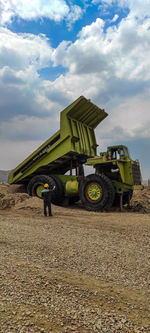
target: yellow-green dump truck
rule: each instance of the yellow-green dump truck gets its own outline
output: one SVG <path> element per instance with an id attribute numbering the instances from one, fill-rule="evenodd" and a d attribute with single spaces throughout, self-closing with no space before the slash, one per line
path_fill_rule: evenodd
<path id="1" fill-rule="evenodd" d="M 40 199 L 44 183 L 48 183 L 51 185 L 56 185 L 56 189 L 53 193 L 52 202 L 57 205 L 72 204 L 80 199 L 87 210 L 99 211 L 105 208 L 109 209 L 114 204 L 120 202 L 121 205 L 129 201 L 135 188 L 142 189 L 141 176 L 139 162 L 132 160 L 129 155 L 128 150 L 125 146 L 108 147 L 108 151 L 97 156 L 97 144 L 95 136 L 94 129 L 106 118 L 108 114 L 83 96 L 81 96 L 60 113 L 60 130 L 53 135 L 9 174 L 8 180 L 9 184 L 24 184 L 29 195 L 37 195 Z M 95 172 L 88 176 L 84 176 L 84 164 L 95 167 Z"/>

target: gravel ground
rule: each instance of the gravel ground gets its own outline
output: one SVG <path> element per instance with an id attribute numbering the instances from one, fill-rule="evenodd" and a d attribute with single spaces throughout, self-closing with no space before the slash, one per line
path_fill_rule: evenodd
<path id="1" fill-rule="evenodd" d="M 53 217 L 42 217 L 42 202 L 36 198 L 30 199 L 26 198 L 26 202 L 21 202 L 13 209 L 0 210 L 0 237 L 1 261 L 0 284 L 0 332 L 13 333 L 31 332 L 78 333 L 92 333 L 96 332 L 115 333 L 143 333 L 150 332 L 150 274 L 149 270 L 150 256 L 150 214 L 144 214 L 125 212 L 94 213 L 85 211 L 79 207 L 69 209 L 53 206 Z"/>

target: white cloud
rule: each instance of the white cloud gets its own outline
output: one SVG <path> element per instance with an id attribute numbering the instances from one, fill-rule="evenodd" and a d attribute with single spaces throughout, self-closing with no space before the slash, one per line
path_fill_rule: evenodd
<path id="1" fill-rule="evenodd" d="M 125 6 L 129 8 L 130 10 L 130 15 L 136 17 L 141 18 L 149 16 L 150 18 L 150 1 L 148 0 L 117 0 L 118 1 L 118 5 L 121 5 L 123 7 Z"/>
<path id="2" fill-rule="evenodd" d="M 104 25 L 104 21 L 99 18 L 90 25 L 84 27 L 78 35 L 78 39 L 73 43 L 63 41 L 57 48 L 53 53 L 52 57 L 55 65 L 59 65 L 60 64 L 65 67 L 68 67 L 70 72 L 76 74 L 82 74 L 91 72 L 99 72 L 98 63 L 102 70 L 106 70 L 104 65 L 105 61 L 104 54 L 104 50 L 107 46 L 107 42 L 104 38 L 103 29 Z"/>
<path id="3" fill-rule="evenodd" d="M 116 13 L 111 21 L 112 22 L 116 22 L 119 17 L 118 13 L 117 15 Z"/>
<path id="4" fill-rule="evenodd" d="M 143 94 L 133 97 L 127 99 L 124 103 L 120 103 L 120 105 L 111 110 L 108 118 L 104 121 L 102 129 L 98 129 L 99 135 L 105 142 L 105 140 L 109 141 L 112 140 L 112 143 L 116 141 L 116 140 L 120 141 L 124 140 L 139 139 L 146 138 L 150 141 L 150 117 L 149 112 L 150 100 L 149 96 L 150 90 L 146 93 L 148 94 Z"/>
<path id="5" fill-rule="evenodd" d="M 20 141 L 22 140 L 17 141 L 7 140 L 1 140 L 0 143 L 1 158 L 0 169 L 3 170 L 10 170 L 14 168 L 33 152 L 36 148 L 37 149 L 43 142 L 39 140 Z"/>
<path id="6" fill-rule="evenodd" d="M 99 75 L 105 81 L 112 77 L 120 79 L 123 78 L 127 80 L 140 79 L 145 80 L 149 80 L 150 76 L 149 60 L 150 56 L 150 36 L 149 31 L 150 23 L 150 19 L 147 19 L 139 25 L 135 18 L 123 19 L 118 28 L 114 27 L 111 27 L 104 33 L 104 21 L 98 18 L 97 20 L 90 25 L 83 28 L 79 34 L 77 39 L 74 43 L 62 42 L 53 53 L 52 58 L 55 65 L 61 65 L 69 68 L 70 73 L 83 75 L 91 73 L 96 76 Z"/>
<path id="7" fill-rule="evenodd" d="M 115 4 L 116 5 L 121 8 L 128 8 L 130 12 L 130 16 L 135 17 L 141 18 L 145 17 L 150 16 L 150 1 L 148 0 L 101 0 L 92 0 L 93 5 L 94 4 L 99 4 L 100 2 L 100 9 L 102 10 L 103 6 L 105 11 L 106 7 L 109 11 L 109 7 L 110 7 Z"/>
<path id="8" fill-rule="evenodd" d="M 51 61 L 52 49 L 49 43 L 47 38 L 43 35 L 23 34 L 16 34 L 5 28 L 0 28 L 0 67 L 6 66 L 10 66 L 16 70 L 25 69 L 30 66 L 37 70 L 48 66 Z"/>
<path id="9" fill-rule="evenodd" d="M 81 18 L 83 13 L 81 7 L 78 6 L 78 5 L 74 5 L 70 7 L 70 10 L 67 17 L 67 25 L 69 29 L 69 31 L 72 27 L 73 23 L 77 21 L 77 20 Z"/>
<path id="10" fill-rule="evenodd" d="M 49 110 L 48 108 L 53 108 L 54 111 L 58 105 L 58 102 L 55 103 L 43 97 L 43 93 L 41 87 L 41 81 L 38 72 L 41 69 L 50 66 L 52 62 L 51 58 L 53 50 L 48 42 L 47 38 L 42 35 L 37 36 L 30 34 L 16 34 L 5 28 L 0 28 L 0 113 L 1 119 L 8 119 L 13 117 L 17 114 L 32 114 L 30 115 L 41 114 L 46 115 Z"/>
<path id="11" fill-rule="evenodd" d="M 31 0 L 33 1 L 28 0 L 24 1 L 25 0 L 1 0 L 1 20 L 2 24 L 4 24 L 11 20 L 13 16 L 17 16 L 23 19 L 28 20 L 33 20 L 44 17 L 51 19 L 58 22 L 64 18 L 69 12 L 69 8 L 65 1 L 63 0 L 51 0 L 47 1 L 45 0 Z"/>
<path id="12" fill-rule="evenodd" d="M 50 115 L 52 116 L 42 118 L 35 116 L 20 115 L 14 117 L 10 120 L 1 121 L 0 126 L 0 137 L 3 141 L 3 139 L 19 140 L 26 140 L 28 141 L 46 137 L 47 133 L 49 133 L 49 137 L 50 136 L 59 129 L 59 122 L 57 122 L 57 117 L 57 113 L 55 114 Z M 53 128 L 53 133 L 52 131 Z"/>
<path id="13" fill-rule="evenodd" d="M 33 1 L 27 0 L 0 0 L 0 25 L 6 25 L 11 22 L 14 17 L 17 17 L 26 20 L 35 20 L 45 18 L 59 22 L 65 19 L 70 30 L 73 23 L 77 20 L 82 17 L 82 10 L 80 6 L 76 5 L 72 5 L 72 1 L 69 6 L 65 0 L 31 0 Z"/>
<path id="14" fill-rule="evenodd" d="M 63 41 L 56 49 L 52 49 L 48 41 L 45 36 L 38 36 L 27 34 L 16 34 L 11 32 L 7 29 L 1 28 L 0 33 L 0 62 L 3 66 L 0 70 L 0 77 L 2 98 L 0 104 L 1 108 L 7 110 L 9 117 L 14 116 L 19 113 L 20 107 L 20 114 L 26 114 L 34 115 L 41 114 L 45 117 L 50 110 L 59 110 L 80 95 L 84 95 L 93 99 L 100 105 L 111 108 L 124 102 L 131 97 L 145 91 L 149 86 L 150 73 L 149 64 L 150 53 L 149 18 L 139 24 L 134 18 L 128 18 L 121 21 L 120 26 L 110 28 L 104 33 L 104 20 L 98 19 L 90 25 L 83 28 L 80 32 L 77 39 L 74 43 Z M 65 76 L 61 75 L 53 82 L 41 80 L 37 71 L 40 69 L 50 65 L 61 65 L 68 68 L 68 72 Z M 8 90 L 10 98 L 7 100 Z M 15 97 L 12 102 L 12 96 Z"/>

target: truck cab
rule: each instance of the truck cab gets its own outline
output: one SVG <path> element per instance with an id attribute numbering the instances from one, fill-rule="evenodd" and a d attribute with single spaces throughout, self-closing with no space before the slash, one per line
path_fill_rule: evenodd
<path id="1" fill-rule="evenodd" d="M 117 145 L 115 146 L 109 146 L 106 152 L 101 152 L 100 155 L 93 158 L 88 159 L 86 164 L 94 167 L 96 174 L 103 174 L 109 178 L 112 181 L 115 188 L 115 193 L 122 194 L 135 189 L 141 189 L 143 188 L 142 184 L 142 180 L 139 161 L 135 161 L 131 159 L 129 152 L 127 147 L 123 145 Z"/>
<path id="2" fill-rule="evenodd" d="M 111 146 L 107 148 L 107 153 L 106 155 L 108 160 L 119 160 L 123 159 L 124 160 L 129 159 L 131 158 L 127 147 L 123 145 L 118 145 L 116 146 Z"/>

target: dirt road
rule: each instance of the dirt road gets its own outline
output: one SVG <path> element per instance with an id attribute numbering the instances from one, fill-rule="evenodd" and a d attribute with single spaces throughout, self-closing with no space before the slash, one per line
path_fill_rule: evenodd
<path id="1" fill-rule="evenodd" d="M 43 217 L 42 202 L 36 198 L 29 198 L 25 194 L 10 193 L 10 188 L 1 184 L 0 192 L 5 194 L 5 198 L 10 198 L 14 200 L 12 207 L 0 210 L 0 227 L 1 271 L 0 282 L 1 286 L 0 309 L 0 332 L 15 333 L 25 332 L 84 333 L 103 332 L 107 333 L 124 332 L 129 333 L 150 332 L 150 275 L 149 271 L 150 257 L 150 213 L 145 214 L 134 212 L 111 212 L 95 213 L 86 211 L 79 207 L 64 208 L 53 206 L 53 217 Z"/>

